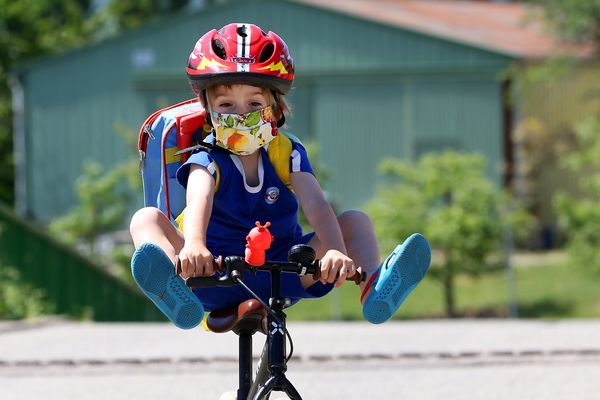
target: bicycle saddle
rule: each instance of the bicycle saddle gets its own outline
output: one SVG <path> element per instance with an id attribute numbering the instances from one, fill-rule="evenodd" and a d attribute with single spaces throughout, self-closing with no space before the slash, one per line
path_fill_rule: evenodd
<path id="1" fill-rule="evenodd" d="M 243 302 L 238 305 L 229 307 L 225 309 L 212 311 L 208 316 L 206 323 L 208 328 L 213 332 L 218 333 L 223 333 L 231 330 L 238 335 L 241 333 L 246 334 L 253 334 L 258 331 L 266 334 L 266 319 L 267 311 L 257 300 L 251 299 Z"/>

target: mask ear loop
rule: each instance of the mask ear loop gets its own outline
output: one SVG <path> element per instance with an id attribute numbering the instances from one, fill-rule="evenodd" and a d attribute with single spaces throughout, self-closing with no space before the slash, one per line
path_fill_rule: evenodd
<path id="1" fill-rule="evenodd" d="M 281 117 L 277 122 L 277 128 L 281 128 L 285 123 L 286 121 L 285 116 L 282 111 L 281 113 Z"/>
<path id="2" fill-rule="evenodd" d="M 274 137 L 278 131 L 277 127 L 278 128 L 281 128 L 285 123 L 286 121 L 284 113 L 280 105 L 279 97 L 280 95 L 279 93 L 272 89 L 271 90 L 272 94 L 275 100 L 275 105 L 279 111 L 281 115 L 276 124 L 277 125 L 273 127 L 274 133 Z"/>

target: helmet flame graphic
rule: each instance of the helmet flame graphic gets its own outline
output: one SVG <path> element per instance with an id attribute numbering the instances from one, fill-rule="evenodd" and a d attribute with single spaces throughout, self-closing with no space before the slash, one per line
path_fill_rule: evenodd
<path id="1" fill-rule="evenodd" d="M 276 64 L 273 62 L 267 66 L 260 68 L 259 69 L 259 70 L 263 70 L 278 71 L 284 75 L 289 73 L 285 68 L 282 62 L 283 61 L 280 61 Z"/>
<path id="2" fill-rule="evenodd" d="M 197 67 L 196 69 L 199 70 L 205 70 L 207 67 L 215 69 L 219 68 L 223 68 L 226 66 L 213 59 L 210 59 L 205 57 Z"/>

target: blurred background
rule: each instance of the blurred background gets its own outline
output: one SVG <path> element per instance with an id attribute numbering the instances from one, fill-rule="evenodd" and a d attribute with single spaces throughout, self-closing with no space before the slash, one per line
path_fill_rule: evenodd
<path id="1" fill-rule="evenodd" d="M 143 206 L 137 140 L 140 124 L 155 110 L 193 97 L 185 73 L 187 56 L 202 33 L 232 22 L 251 22 L 281 35 L 289 46 L 297 67 L 295 86 L 289 98 L 294 112 L 287 128 L 307 145 L 317 174 L 337 212 L 356 207 L 367 211 L 375 221 L 383 255 L 415 230 L 430 239 L 434 251 L 432 270 L 397 314 L 396 319 L 437 318 L 597 318 L 600 314 L 600 72 L 600 1 L 302 0 L 0 0 L 0 320 L 23 319 L 57 315 L 75 319 L 105 321 L 161 321 L 165 320 L 138 291 L 129 274 L 129 259 L 133 250 L 127 229 L 131 214 Z M 290 318 L 306 320 L 362 319 L 357 287 L 348 286 L 321 300 L 307 300 L 289 310 Z"/>

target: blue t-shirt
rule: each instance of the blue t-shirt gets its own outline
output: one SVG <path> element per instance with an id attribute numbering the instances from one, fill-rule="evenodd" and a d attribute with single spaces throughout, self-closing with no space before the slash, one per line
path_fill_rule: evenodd
<path id="1" fill-rule="evenodd" d="M 269 230 L 275 239 L 266 253 L 267 260 L 287 261 L 287 253 L 291 246 L 298 243 L 305 243 L 308 239 L 303 237 L 302 229 L 298 222 L 298 202 L 295 195 L 278 176 L 265 148 L 259 150 L 260 154 L 258 167 L 259 183 L 255 188 L 247 185 L 241 162 L 237 156 L 223 149 L 216 149 L 208 151 L 201 150 L 193 153 L 177 172 L 177 181 L 186 188 L 190 167 L 194 163 L 207 169 L 216 180 L 219 175 L 218 187 L 213 199 L 213 207 L 206 234 L 207 240 L 207 247 L 215 257 L 232 255 L 243 256 L 246 243 L 246 236 L 258 220 L 263 224 L 270 222 Z M 203 289 L 195 291 L 207 310 L 219 309 L 240 302 L 250 297 L 239 287 L 228 288 L 226 296 L 222 288 Z M 293 300 L 306 297 L 319 297 L 331 290 L 331 285 L 324 285 L 317 283 L 306 290 L 301 288 L 297 275 L 283 273 L 282 289 L 285 295 Z M 297 141 L 292 140 L 292 149 L 289 161 L 290 173 L 297 172 L 313 173 L 305 148 Z M 249 274 L 243 278 L 265 300 L 269 300 L 270 290 L 268 273 L 264 272 L 253 276 Z"/>
<path id="2" fill-rule="evenodd" d="M 254 227 L 256 221 L 272 223 L 269 229 L 274 238 L 271 248 L 267 253 L 267 258 L 283 247 L 287 247 L 303 234 L 298 221 L 298 202 L 294 193 L 281 181 L 274 168 L 264 147 L 260 153 L 258 168 L 259 184 L 255 187 L 248 186 L 245 180 L 242 164 L 238 157 L 224 150 L 198 151 L 192 154 L 185 164 L 177 171 L 177 180 L 186 188 L 191 163 L 205 167 L 216 178 L 219 169 L 219 184 L 214 197 L 212 213 L 207 230 L 207 247 L 215 255 L 243 255 L 248 232 Z M 313 173 L 306 151 L 300 143 L 292 141 L 292 151 L 290 155 L 290 172 L 304 172 Z"/>

